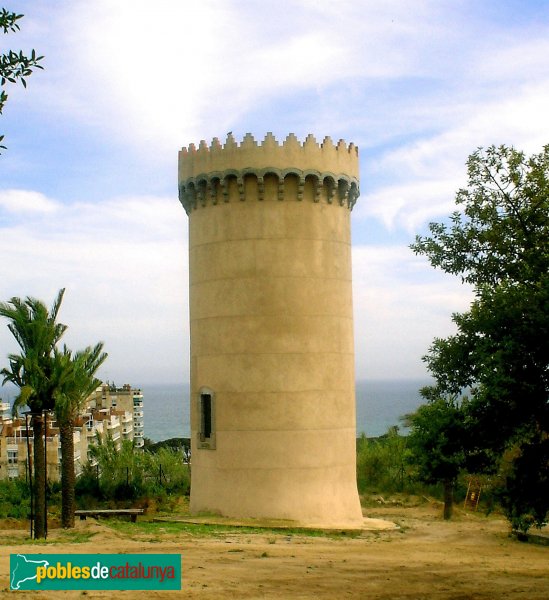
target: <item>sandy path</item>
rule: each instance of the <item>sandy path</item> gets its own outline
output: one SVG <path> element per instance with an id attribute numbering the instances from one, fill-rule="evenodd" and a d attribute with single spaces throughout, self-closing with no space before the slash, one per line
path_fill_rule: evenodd
<path id="1" fill-rule="evenodd" d="M 26 531 L 0 531 L 0 596 L 9 594 L 8 588 L 9 552 L 87 553 L 92 552 L 127 553 L 182 553 L 183 588 L 181 592 L 143 592 L 138 596 L 152 599 L 171 598 L 233 598 L 336 599 L 340 598 L 465 600 L 506 599 L 549 600 L 549 547 L 520 543 L 508 538 L 508 525 L 500 518 L 460 513 L 453 522 L 443 523 L 434 507 L 368 510 L 368 515 L 394 520 L 402 527 L 396 531 L 367 532 L 356 538 L 313 537 L 280 533 L 250 534 L 239 532 L 209 536 L 140 533 L 138 527 L 132 530 L 131 538 L 101 523 L 89 521 L 77 523 L 80 532 L 94 534 L 88 542 L 68 544 L 62 541 L 63 531 L 52 530 L 47 545 L 25 542 Z M 17 592 L 16 598 L 136 598 L 136 592 Z"/>

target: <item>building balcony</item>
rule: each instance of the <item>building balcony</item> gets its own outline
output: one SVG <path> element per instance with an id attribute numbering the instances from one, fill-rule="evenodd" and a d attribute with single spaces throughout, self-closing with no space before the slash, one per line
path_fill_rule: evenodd
<path id="1" fill-rule="evenodd" d="M 10 436 L 5 438 L 8 449 L 17 449 L 18 444 L 26 443 L 27 438 L 25 437 L 20 436 L 16 436 L 14 437 Z M 30 438 L 31 440 L 32 443 L 32 434 Z"/>

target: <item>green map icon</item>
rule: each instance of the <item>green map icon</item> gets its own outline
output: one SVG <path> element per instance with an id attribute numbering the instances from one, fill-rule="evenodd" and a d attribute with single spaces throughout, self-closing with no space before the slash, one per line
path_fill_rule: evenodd
<path id="1" fill-rule="evenodd" d="M 41 566 L 48 567 L 50 563 L 46 560 L 42 560 L 28 559 L 24 554 L 10 554 L 10 590 L 29 589 L 25 586 L 25 582 L 31 582 L 37 578 L 37 567 Z"/>

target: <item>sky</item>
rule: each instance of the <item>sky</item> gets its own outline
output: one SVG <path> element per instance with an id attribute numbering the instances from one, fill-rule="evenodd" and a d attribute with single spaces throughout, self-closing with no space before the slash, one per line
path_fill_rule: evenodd
<path id="1" fill-rule="evenodd" d="M 466 185 L 466 159 L 476 148 L 505 143 L 532 155 L 549 141 L 549 0 L 383 0 L 154 0 L 51 0 L 44 2 L 7 0 L 2 6 L 25 15 L 16 34 L 0 35 L 0 51 L 37 49 L 45 69 L 30 76 L 27 88 L 11 86 L 0 124 L 7 148 L 0 157 L 0 300 L 34 295 L 50 306 L 60 288 L 67 288 L 58 320 L 70 326 L 63 340 L 74 351 L 101 340 L 110 356 L 99 374 L 101 379 L 135 385 L 187 382 L 189 357 L 187 219 L 177 195 L 177 158 L 180 147 L 232 133 L 238 141 L 249 131 L 260 141 L 269 130 L 280 142 L 292 131 L 302 142 L 308 134 L 356 143 L 359 149 L 361 195 L 352 213 L 356 379 L 423 379 L 428 375 L 422 360 L 434 338 L 453 334 L 452 313 L 468 310 L 472 292 L 457 278 L 434 270 L 425 259 L 408 249 L 417 234 L 426 234 L 429 222 L 444 220 L 455 208 L 455 192 Z M 0 367 L 17 347 L 5 325 L 0 322 Z"/>

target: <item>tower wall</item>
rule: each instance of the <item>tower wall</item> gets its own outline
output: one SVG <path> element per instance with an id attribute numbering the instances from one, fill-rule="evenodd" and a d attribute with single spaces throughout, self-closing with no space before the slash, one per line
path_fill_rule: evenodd
<path id="1" fill-rule="evenodd" d="M 310 135 L 302 146 L 292 135 L 281 146 L 268 136 L 260 146 L 248 135 L 239 147 L 230 137 L 223 149 L 216 142 L 180 152 L 180 198 L 189 216 L 191 361 L 192 512 L 213 512 L 228 516 L 284 519 L 325 526 L 358 526 L 363 521 L 356 486 L 356 444 L 350 225 L 350 211 L 358 195 L 358 158 L 355 146 L 333 145 L 329 139 L 319 146 Z"/>

